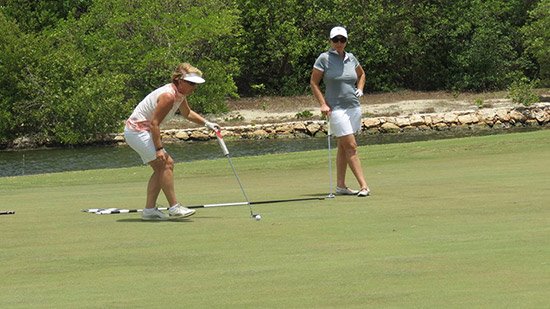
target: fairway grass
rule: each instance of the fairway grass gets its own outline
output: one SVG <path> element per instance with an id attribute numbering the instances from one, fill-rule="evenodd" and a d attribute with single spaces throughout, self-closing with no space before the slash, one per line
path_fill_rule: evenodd
<path id="1" fill-rule="evenodd" d="M 535 132 L 360 147 L 360 155 L 373 196 L 363 198 L 338 196 L 334 199 L 255 205 L 253 209 L 264 217 L 258 222 L 252 220 L 247 206 L 200 209 L 188 220 L 161 222 L 141 222 L 139 214 L 99 215 L 79 212 L 86 208 L 142 208 L 149 167 L 84 171 L 0 178 L 0 210 L 16 210 L 16 215 L 0 216 L 0 308 L 227 308 L 363 308 L 367 307 L 442 308 L 547 308 L 550 291 L 550 129 Z M 326 150 L 236 158 L 232 161 L 251 201 L 324 196 L 329 192 L 327 154 Z M 175 170 L 176 190 L 181 202 L 187 205 L 244 201 L 226 158 L 214 160 L 178 163 Z M 348 186 L 357 187 L 352 175 L 348 171 Z"/>

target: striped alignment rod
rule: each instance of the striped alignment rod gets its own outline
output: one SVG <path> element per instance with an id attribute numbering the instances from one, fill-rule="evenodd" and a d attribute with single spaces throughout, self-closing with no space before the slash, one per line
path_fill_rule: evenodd
<path id="1" fill-rule="evenodd" d="M 99 214 L 116 214 L 133 213 L 142 212 L 144 209 L 130 209 L 108 208 L 93 208 L 91 209 L 83 209 L 82 212 L 92 213 Z M 293 199 L 271 200 L 250 202 L 251 206 L 253 204 L 268 204 L 272 203 L 293 202 L 297 201 L 318 200 L 324 200 L 324 197 L 316 197 L 312 198 L 301 198 Z M 237 206 L 248 205 L 249 203 L 245 202 L 236 202 L 230 203 L 209 204 L 188 206 L 184 206 L 191 209 L 196 208 L 226 207 L 231 206 Z M 167 210 L 167 207 L 159 207 L 158 210 Z"/>

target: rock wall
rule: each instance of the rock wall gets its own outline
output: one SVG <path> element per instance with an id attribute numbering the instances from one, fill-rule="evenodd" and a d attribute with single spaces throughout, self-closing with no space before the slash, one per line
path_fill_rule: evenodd
<path id="1" fill-rule="evenodd" d="M 529 107 L 503 108 L 493 108 L 463 111 L 440 113 L 414 114 L 406 116 L 390 117 L 375 117 L 362 119 L 362 133 L 372 134 L 387 133 L 396 133 L 412 131 L 447 130 L 453 128 L 461 128 L 468 129 L 476 126 L 494 129 L 505 129 L 513 127 L 534 127 L 547 126 L 550 122 L 550 103 L 539 103 Z M 252 139 L 275 138 L 296 138 L 318 136 L 327 136 L 327 125 L 325 121 L 315 120 L 282 123 L 223 127 L 222 135 L 228 139 Z M 194 128 L 192 129 L 170 130 L 162 130 L 162 137 L 164 142 L 206 141 L 215 138 L 215 134 L 204 128 Z M 113 136 L 115 142 L 123 144 L 125 139 L 122 134 L 117 134 Z"/>

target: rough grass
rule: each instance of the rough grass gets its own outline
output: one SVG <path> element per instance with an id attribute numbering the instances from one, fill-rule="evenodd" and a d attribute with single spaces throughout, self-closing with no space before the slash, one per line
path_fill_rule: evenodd
<path id="1" fill-rule="evenodd" d="M 80 212 L 82 208 L 142 206 L 149 169 L 144 167 L 0 178 L 1 210 L 17 210 L 17 215 L 0 216 L 1 247 L 0 304 L 2 308 L 65 307 L 145 307 L 149 308 L 250 307 L 332 308 L 397 307 L 459 308 L 546 307 L 550 294 L 550 224 L 549 187 L 550 130 L 536 132 L 362 147 L 360 152 L 373 195 L 367 198 L 337 197 L 331 200 L 253 206 L 264 217 L 261 222 L 251 221 L 247 207 L 201 209 L 189 220 L 153 223 L 140 221 L 138 215 L 99 216 Z M 235 166 L 251 200 L 277 199 L 327 195 L 328 189 L 326 150 L 233 159 Z M 178 194 L 186 204 L 216 203 L 242 201 L 242 196 L 226 159 L 177 164 L 176 181 Z M 347 185 L 355 185 L 350 177 Z"/>

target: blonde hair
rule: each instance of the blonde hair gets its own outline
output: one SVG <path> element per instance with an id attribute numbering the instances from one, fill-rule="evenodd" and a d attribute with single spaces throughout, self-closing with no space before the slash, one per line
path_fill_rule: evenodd
<path id="1" fill-rule="evenodd" d="M 183 79 L 186 75 L 190 73 L 194 73 L 202 77 L 202 73 L 200 70 L 188 63 L 180 63 L 177 67 L 172 73 L 172 82 L 176 83 L 177 80 L 179 80 Z"/>

